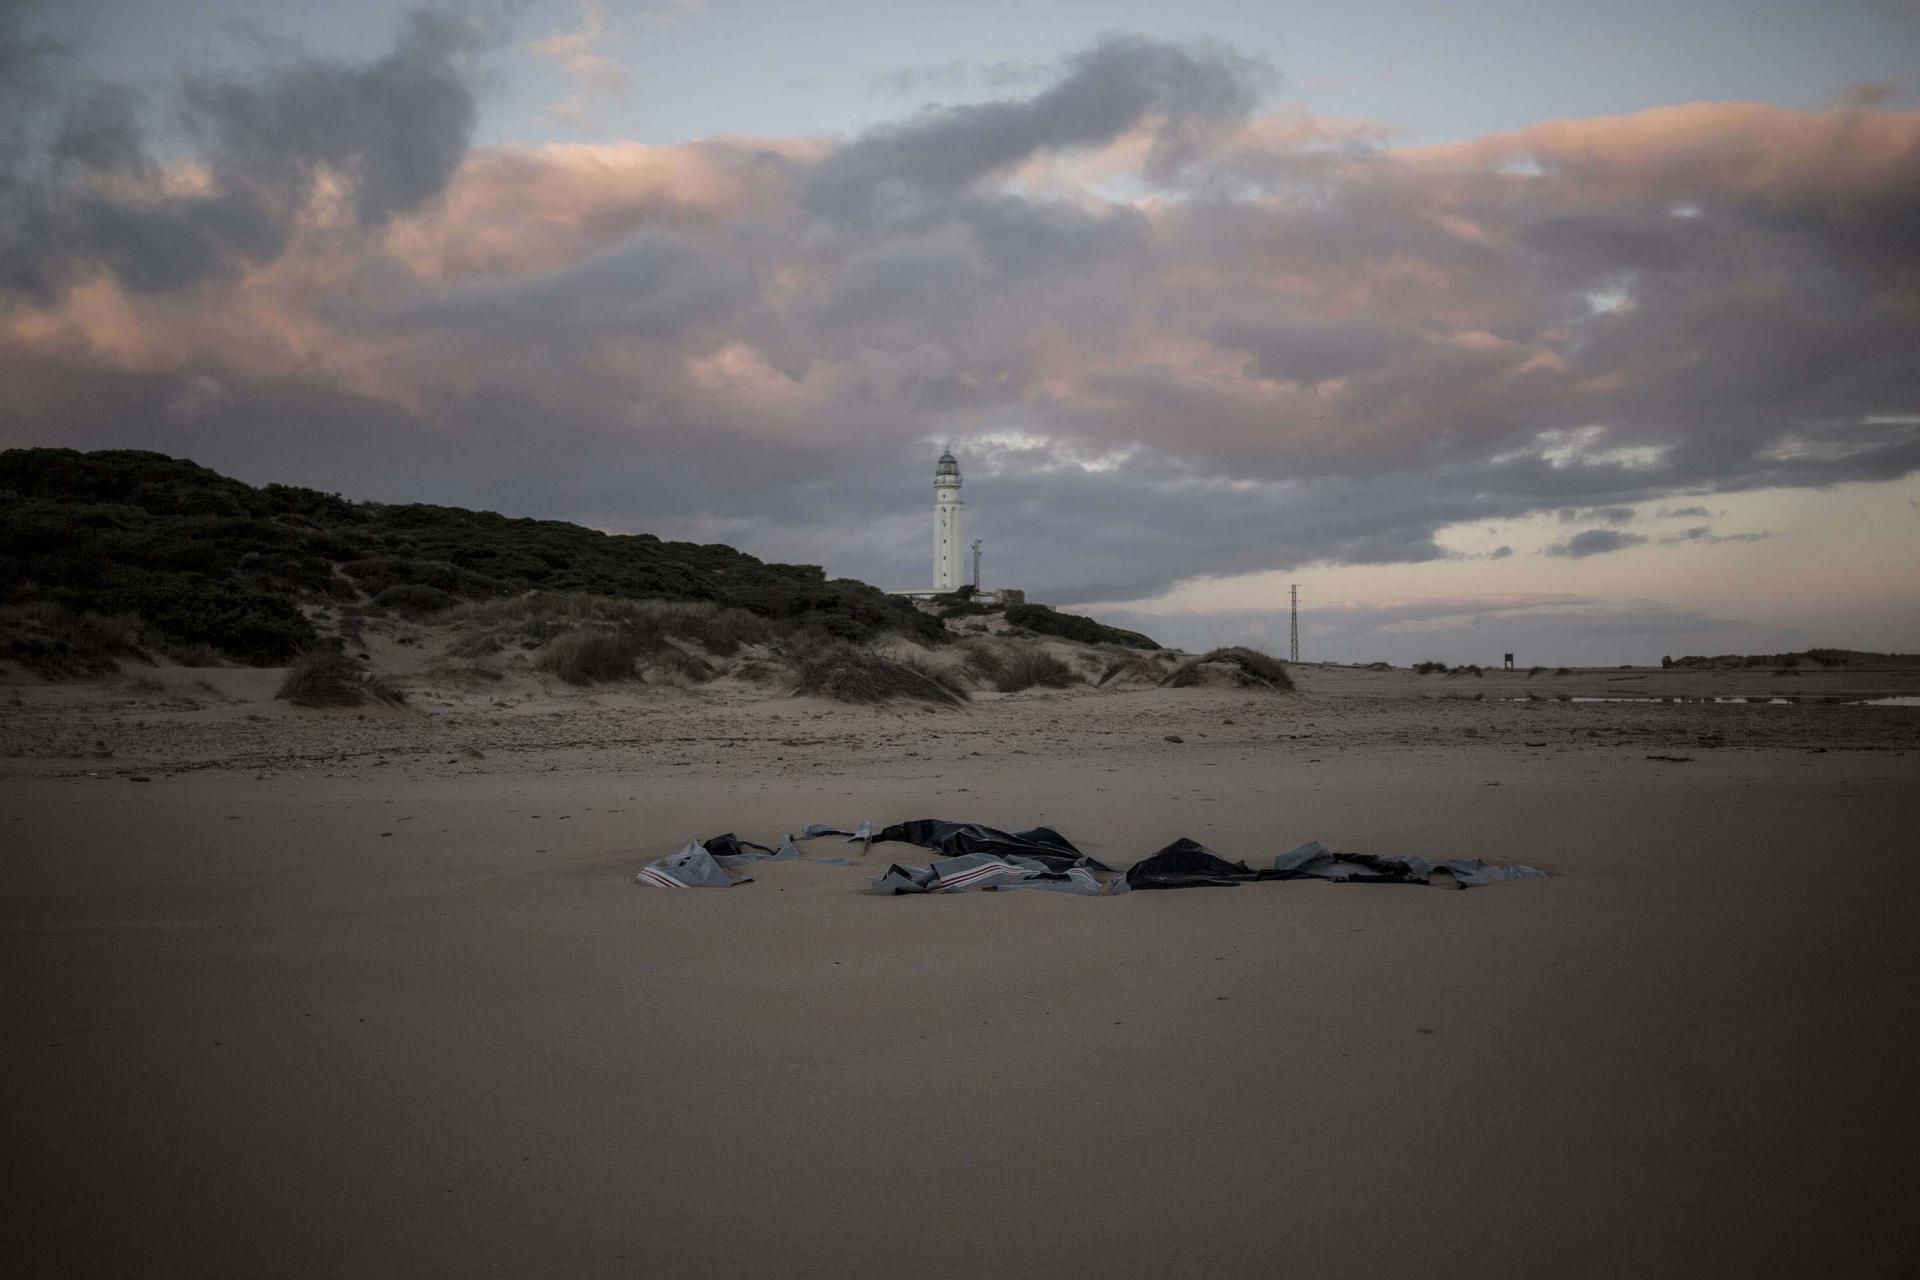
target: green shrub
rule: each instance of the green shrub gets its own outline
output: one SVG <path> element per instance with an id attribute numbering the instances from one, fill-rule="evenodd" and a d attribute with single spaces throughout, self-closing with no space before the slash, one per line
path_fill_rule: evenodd
<path id="1" fill-rule="evenodd" d="M 1414 664 L 1412 669 L 1416 675 L 1424 675 L 1438 673 L 1443 674 L 1447 673 L 1449 669 L 1445 663 L 1434 661 L 1425 661 Z"/>
<path id="2" fill-rule="evenodd" d="M 1052 636 L 1087 644 L 1116 644 L 1135 649 L 1157 649 L 1161 647 L 1149 637 L 1141 633 L 1108 626 L 1088 617 L 1059 612 L 1043 605 L 1021 603 L 1008 606 L 1004 613 L 1009 624 L 1037 634 Z"/>
<path id="3" fill-rule="evenodd" d="M 141 649 L 142 629 L 139 618 L 129 615 L 107 617 L 74 611 L 55 601 L 44 600 L 0 609 L 0 657 L 13 661 L 46 679 L 58 680 L 103 674 L 115 670 L 120 657 L 145 656 Z"/>
<path id="4" fill-rule="evenodd" d="M 387 587 L 374 596 L 372 604 L 413 618 L 446 610 L 459 602 L 458 597 L 440 588 L 418 583 L 406 583 Z"/>

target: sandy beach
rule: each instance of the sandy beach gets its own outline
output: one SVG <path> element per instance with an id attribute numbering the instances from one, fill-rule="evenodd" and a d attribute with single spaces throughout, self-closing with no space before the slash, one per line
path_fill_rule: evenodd
<path id="1" fill-rule="evenodd" d="M 1911 858 L 1920 708 L 1818 702 L 1819 697 L 1911 696 L 1913 673 L 1811 673 L 1793 682 L 1802 704 L 1572 702 L 1629 688 L 1675 697 L 1775 696 L 1765 673 L 1598 672 L 1445 678 L 1302 666 L 1298 696 L 1209 689 L 1014 694 L 947 711 L 861 709 L 746 693 L 416 694 L 412 710 L 305 712 L 268 701 L 275 672 L 162 670 L 149 687 L 24 685 L 9 691 L 0 765 L 8 1089 L 7 1267 L 17 1275 L 1126 1275 L 1894 1275 L 1916 1265 L 1914 1048 L 1906 1011 L 1920 970 Z M 1095 856 L 1123 865 L 1184 834 L 1252 863 L 1314 837 L 1340 848 L 1533 863 L 1552 877 L 1469 890 L 1292 882 L 1090 899 L 1024 892 L 881 899 L 864 878 L 922 851 L 877 845 L 856 868 L 763 863 L 736 889 L 672 893 L 632 884 L 637 868 L 694 837 L 926 816 L 1059 828 Z"/>

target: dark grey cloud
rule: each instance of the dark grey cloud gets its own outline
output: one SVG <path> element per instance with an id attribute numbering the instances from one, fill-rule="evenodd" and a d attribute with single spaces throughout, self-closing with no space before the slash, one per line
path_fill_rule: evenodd
<path id="1" fill-rule="evenodd" d="M 397 335 L 430 331 L 446 341 L 475 345 L 498 344 L 559 357 L 612 333 L 636 343 L 668 343 L 695 329 L 734 314 L 759 293 L 750 253 L 733 257 L 701 252 L 698 244 L 678 236 L 643 229 L 611 248 L 554 272 L 528 278 L 485 278 L 456 285 L 432 297 L 366 312 L 367 323 Z"/>
<path id="2" fill-rule="evenodd" d="M 1764 540 L 1772 535 L 1765 531 L 1728 534 L 1717 534 L 1708 526 L 1694 526 L 1675 534 L 1660 537 L 1659 541 L 1663 544 L 1749 542 Z"/>
<path id="3" fill-rule="evenodd" d="M 477 114 L 469 60 L 481 41 L 476 26 L 446 11 L 418 10 L 404 18 L 390 52 L 364 65 L 299 57 L 247 78 L 196 76 L 185 81 L 173 113 L 184 141 L 208 175 L 201 189 L 185 192 L 155 186 L 149 138 L 140 121 L 154 109 L 111 87 L 79 83 L 62 47 L 27 37 L 21 9 L 0 16 L 0 77 L 37 86 L 32 102 L 0 99 L 19 112 L 11 143 L 0 155 L 0 290 L 46 302 L 78 272 L 102 266 L 136 293 L 175 291 L 279 255 L 323 174 L 343 185 L 356 226 L 374 229 L 441 193 L 466 152 Z"/>
<path id="4" fill-rule="evenodd" d="M 1893 106 L 1907 95 L 1904 86 L 1894 81 L 1870 81 L 1849 85 L 1834 96 L 1834 105 L 1847 108 L 1872 110 Z"/>
<path id="5" fill-rule="evenodd" d="M 982 179 L 1041 153 L 1099 146 L 1142 124 L 1152 124 L 1155 138 L 1149 173 L 1164 178 L 1197 153 L 1221 127 L 1247 119 L 1273 75 L 1270 68 L 1221 48 L 1181 46 L 1116 34 L 1067 59 L 1062 77 L 1034 96 L 930 109 L 895 125 L 879 128 L 834 151 L 811 176 L 804 196 L 811 211 L 838 221 L 862 223 L 878 218 L 918 219 Z"/>
<path id="6" fill-rule="evenodd" d="M 1394 332 L 1367 322 L 1311 320 L 1235 319 L 1220 322 L 1209 331 L 1208 338 L 1221 347 L 1247 352 L 1254 376 L 1269 380 L 1314 383 L 1375 368 L 1420 344 L 1415 335 Z"/>
<path id="7" fill-rule="evenodd" d="M 898 96 L 932 93 L 955 93 L 980 87 L 995 89 L 1026 87 L 1043 82 L 1050 77 L 1050 69 L 1042 64 L 1009 60 L 978 61 L 950 60 L 942 62 L 894 68 L 873 77 L 869 84 L 875 92 Z"/>
<path id="8" fill-rule="evenodd" d="M 463 60 L 479 47 L 479 30 L 450 12 L 417 9 L 404 18 L 390 53 L 361 65 L 304 58 L 251 81 L 197 77 L 186 86 L 184 110 L 219 184 L 264 190 L 278 203 L 297 201 L 308 192 L 318 171 L 330 171 L 345 179 L 360 223 L 374 227 L 440 193 L 464 155 L 476 122 L 474 91 Z"/>
<path id="9" fill-rule="evenodd" d="M 1646 543 L 1648 539 L 1643 536 L 1610 529 L 1594 528 L 1577 533 L 1564 542 L 1551 545 L 1544 551 L 1547 555 L 1576 559 L 1607 553 Z"/>

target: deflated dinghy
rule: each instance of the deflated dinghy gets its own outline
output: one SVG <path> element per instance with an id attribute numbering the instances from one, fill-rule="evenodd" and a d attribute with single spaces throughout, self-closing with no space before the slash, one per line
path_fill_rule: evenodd
<path id="1" fill-rule="evenodd" d="M 635 877 L 635 882 L 668 888 L 731 887 L 735 882 L 701 841 L 693 841 L 678 852 L 648 864 Z M 748 878 L 737 883 L 751 883 Z"/>
<path id="2" fill-rule="evenodd" d="M 1080 866 L 1056 870 L 1035 859 L 1017 857 L 1001 858 L 985 854 L 966 854 L 936 861 L 926 868 L 891 865 L 883 875 L 871 878 L 875 891 L 883 895 L 957 892 L 969 890 L 1036 889 L 1098 897 L 1104 889 L 1088 867 Z"/>

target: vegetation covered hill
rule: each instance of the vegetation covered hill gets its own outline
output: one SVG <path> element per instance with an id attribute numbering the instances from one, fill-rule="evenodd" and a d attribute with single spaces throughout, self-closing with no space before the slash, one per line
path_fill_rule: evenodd
<path id="1" fill-rule="evenodd" d="M 1920 655 L 1847 650 L 1832 648 L 1814 648 L 1793 653 L 1667 657 L 1662 660 L 1662 667 L 1711 670 L 1768 667 L 1792 669 L 1802 667 L 1865 669 L 1903 668 L 1920 666 Z"/>
<path id="2" fill-rule="evenodd" d="M 61 648 L 57 631 L 85 625 L 176 646 L 206 645 L 228 657 L 255 662 L 280 662 L 322 640 L 311 619 L 318 605 L 364 607 L 414 617 L 445 612 L 467 602 L 506 599 L 534 591 L 617 601 L 667 601 L 743 611 L 797 630 L 862 644 L 889 633 L 931 644 L 949 636 L 940 616 L 853 579 L 828 579 L 819 566 L 767 563 L 726 546 L 668 542 L 651 535 L 611 535 L 567 523 L 430 505 L 358 503 L 312 490 L 272 484 L 256 488 L 185 460 L 148 452 L 21 449 L 0 452 L 0 605 L 46 615 L 27 619 L 53 648 Z M 1034 633 L 1152 647 L 1147 637 L 1024 604 L 1020 623 Z M 106 653 L 125 643 L 102 631 L 63 648 Z M 68 673 L 84 673 L 86 664 L 66 663 Z M 60 669 L 58 660 L 29 664 Z"/>
<path id="3" fill-rule="evenodd" d="M 207 643 L 232 656 L 258 661 L 280 660 L 317 639 L 299 604 L 366 600 L 412 613 L 537 589 L 622 598 L 714 603 L 861 641 L 890 630 L 930 640 L 944 634 L 939 620 L 865 583 L 827 577 L 818 566 L 770 564 L 723 545 L 667 542 L 651 535 L 609 535 L 572 524 L 421 504 L 356 503 L 316 491 L 272 484 L 257 489 L 187 461 L 148 452 L 26 449 L 0 452 L 0 601 L 53 601 L 75 611 L 111 616 L 131 614 L 176 643 Z"/>

